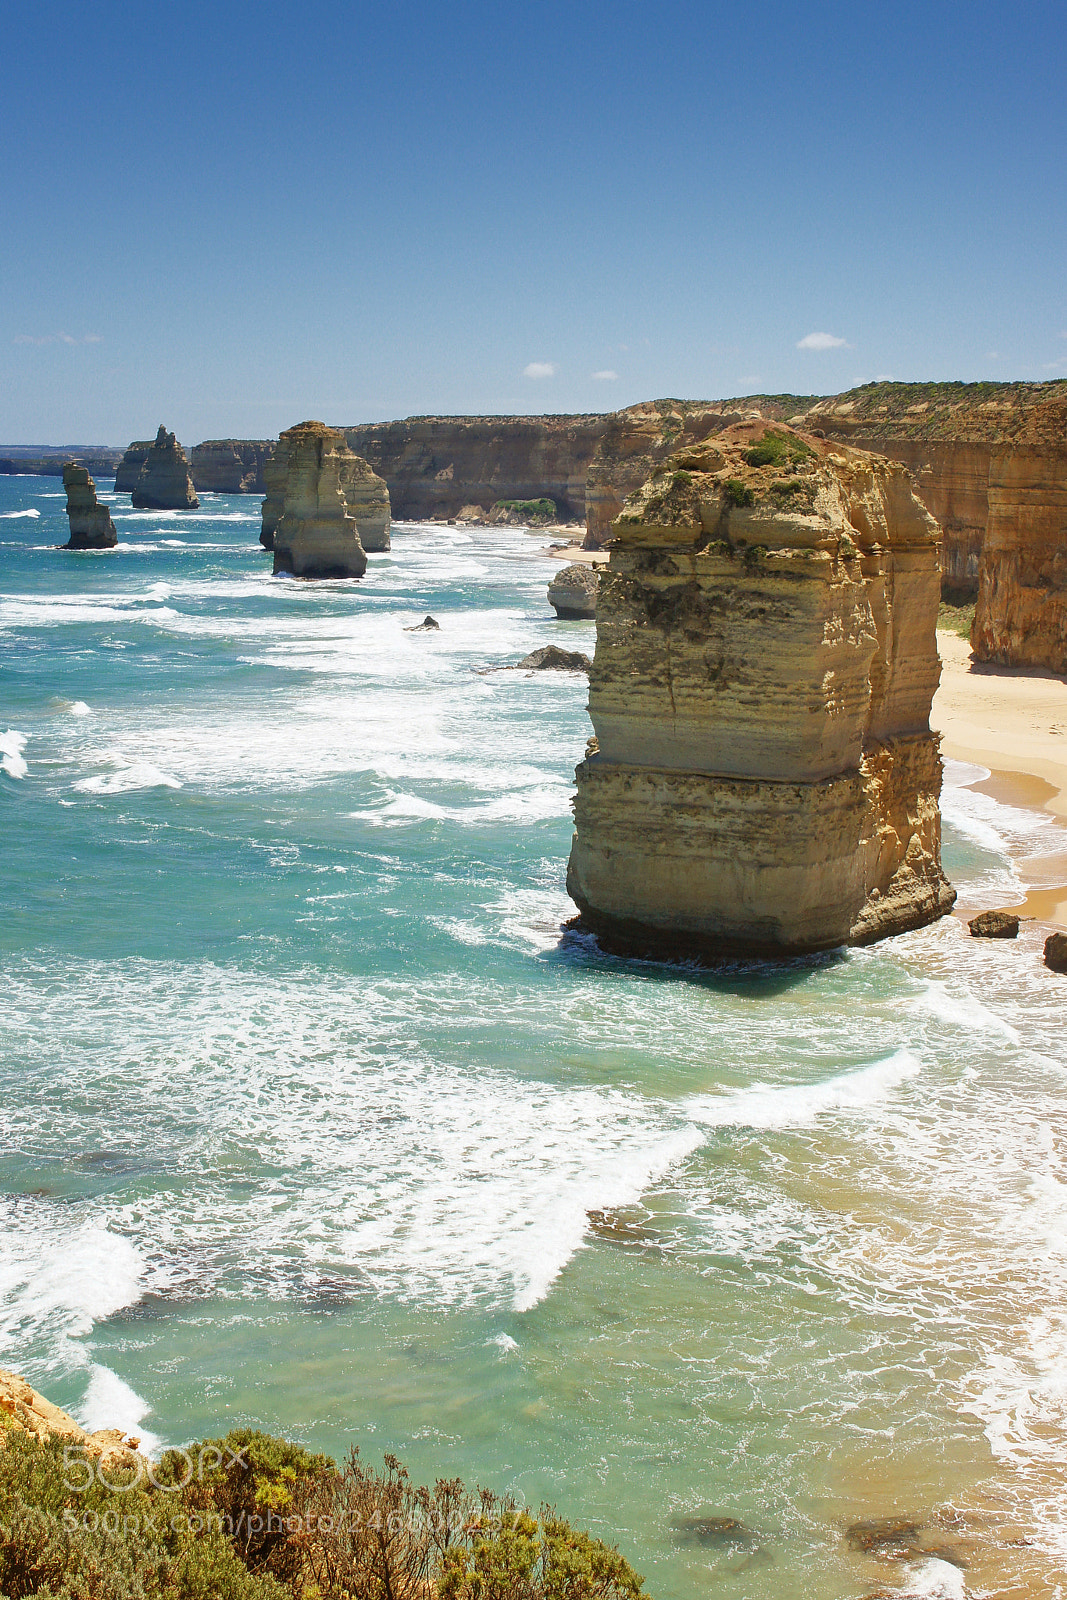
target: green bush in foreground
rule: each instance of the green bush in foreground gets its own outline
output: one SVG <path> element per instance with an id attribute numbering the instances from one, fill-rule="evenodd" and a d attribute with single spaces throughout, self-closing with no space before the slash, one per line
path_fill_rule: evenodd
<path id="1" fill-rule="evenodd" d="M 413 1484 L 398 1460 L 386 1455 L 384 1472 L 369 1468 L 354 1449 L 341 1470 L 328 1458 L 264 1433 L 243 1429 L 167 1454 L 149 1473 L 142 1462 L 102 1471 L 84 1456 L 8 1429 L 0 1437 L 0 1597 L 7 1600 L 334 1600 L 644 1600 L 643 1581 L 618 1552 L 542 1506 L 539 1518 L 488 1491 L 468 1492 L 460 1480 L 438 1480 L 432 1489 Z"/>

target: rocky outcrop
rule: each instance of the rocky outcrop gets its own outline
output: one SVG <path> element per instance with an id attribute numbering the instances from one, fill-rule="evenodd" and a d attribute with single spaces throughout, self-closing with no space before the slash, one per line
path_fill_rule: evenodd
<path id="1" fill-rule="evenodd" d="M 940 867 L 940 755 L 928 716 L 939 673 L 934 633 L 939 595 L 937 526 L 913 493 L 904 467 L 762 422 L 738 425 L 672 456 L 628 503 L 614 525 L 609 567 L 601 574 L 589 710 L 597 737 L 577 771 L 576 826 L 567 883 L 584 925 L 618 948 L 714 956 L 735 952 L 781 955 L 873 940 L 938 918 L 955 902 Z"/>
<path id="2" fill-rule="evenodd" d="M 132 503 L 135 508 L 159 510 L 189 510 L 198 508 L 199 501 L 191 480 L 188 461 L 174 434 L 167 431 L 161 423 L 156 438 L 145 457 L 132 492 Z"/>
<path id="3" fill-rule="evenodd" d="M 346 449 L 343 433 L 310 420 L 286 431 L 280 438 L 285 443 L 286 469 L 283 510 L 273 535 L 274 574 L 286 573 L 305 578 L 360 578 L 365 573 L 367 561 L 354 518 L 348 514 L 341 483 L 342 459 Z"/>
<path id="4" fill-rule="evenodd" d="M 136 488 L 140 474 L 153 444 L 152 440 L 132 442 L 126 449 L 116 470 L 115 489 L 117 493 L 132 493 Z"/>
<path id="5" fill-rule="evenodd" d="M 1054 933 L 1046 939 L 1043 949 L 1043 956 L 1044 964 L 1051 970 L 1058 973 L 1067 973 L 1067 934 L 1061 933 Z"/>
<path id="6" fill-rule="evenodd" d="M 6 446 L 0 454 L 0 475 L 26 475 L 62 477 L 66 463 L 74 458 L 96 477 L 110 477 L 115 473 L 124 452 L 103 447 L 72 446 L 39 448 Z"/>
<path id="7" fill-rule="evenodd" d="M 574 563 L 563 568 L 555 574 L 548 587 L 547 598 L 560 619 L 592 619 L 596 614 L 598 578 L 595 569 L 586 564 Z"/>
<path id="8" fill-rule="evenodd" d="M 1000 910 L 988 910 L 977 915 L 967 923 L 971 937 L 1005 939 L 1015 939 L 1018 935 L 1020 924 L 1020 918 L 1017 914 Z"/>
<path id="9" fill-rule="evenodd" d="M 88 1433 L 68 1414 L 47 1400 L 16 1374 L 0 1368 L 0 1428 L 10 1427 L 41 1440 L 57 1438 L 72 1446 L 78 1447 L 78 1455 L 96 1459 L 105 1467 L 132 1459 L 132 1453 L 138 1450 L 140 1439 L 127 1438 L 121 1430 L 106 1429 Z"/>
<path id="10" fill-rule="evenodd" d="M 373 471 L 368 462 L 352 452 L 340 430 L 330 430 L 338 435 L 333 451 L 337 458 L 341 488 L 349 514 L 355 521 L 360 542 L 365 552 L 379 553 L 390 549 L 391 509 L 389 491 L 385 481 Z M 264 467 L 266 494 L 263 504 L 260 541 L 267 550 L 275 549 L 275 533 L 284 509 L 290 441 L 299 428 L 282 433 Z"/>
<path id="11" fill-rule="evenodd" d="M 227 439 L 204 441 L 190 450 L 190 473 L 196 490 L 222 493 L 264 494 L 266 490 L 263 472 L 265 464 L 274 447 L 274 440 L 248 440 Z"/>
<path id="12" fill-rule="evenodd" d="M 68 462 L 63 469 L 63 484 L 67 497 L 66 511 L 71 535 L 65 549 L 97 549 L 114 547 L 117 543 L 117 533 L 108 508 L 98 504 L 95 483 L 87 468 L 75 462 Z"/>
<path id="13" fill-rule="evenodd" d="M 612 414 L 606 421 L 589 467 L 585 495 L 586 524 L 585 549 L 602 549 L 610 538 L 612 522 L 621 513 L 626 497 L 637 490 L 672 453 L 691 446 L 743 420 L 779 421 L 805 411 L 815 396 L 760 395 L 739 399 L 711 402 L 666 399 L 641 403 Z"/>
<path id="14" fill-rule="evenodd" d="M 345 428 L 349 447 L 367 460 L 388 484 L 394 517 L 407 520 L 449 519 L 474 506 L 487 513 L 500 502 L 551 499 L 559 509 L 560 520 L 584 520 L 586 475 L 608 417 L 604 414 L 527 417 L 425 417 Z"/>

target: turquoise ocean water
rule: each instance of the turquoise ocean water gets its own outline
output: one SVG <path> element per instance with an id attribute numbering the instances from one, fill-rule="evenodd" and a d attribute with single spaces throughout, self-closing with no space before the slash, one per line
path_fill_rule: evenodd
<path id="1" fill-rule="evenodd" d="M 490 672 L 551 641 L 592 652 L 593 624 L 555 622 L 544 598 L 551 567 L 527 533 L 401 524 L 358 585 L 273 580 L 258 541 L 259 500 L 206 495 L 197 514 L 136 513 L 113 501 L 120 543 L 112 553 L 63 553 L 65 500 L 56 479 L 0 479 L 0 1364 L 15 1368 L 90 1426 L 126 1425 L 155 1447 L 249 1421 L 334 1453 L 396 1451 L 420 1478 L 456 1474 L 560 1509 L 623 1547 L 658 1600 L 908 1594 L 1058 1591 L 1067 1562 L 1067 1187 L 1063 987 L 1040 966 L 1040 928 L 1009 944 L 970 940 L 956 918 L 870 949 L 777 968 L 744 964 L 716 974 L 605 959 L 588 942 L 561 942 L 573 772 L 590 731 L 581 676 Z M 947 871 L 976 904 L 1010 901 L 1028 857 L 1059 847 L 1053 823 L 977 793 L 981 770 L 954 767 L 945 799 Z M 896 1513 L 928 1524 L 931 1554 L 883 1564 L 849 1550 L 848 1523 Z M 719 1538 L 684 1521 L 736 1517 L 745 1529 Z M 441 632 L 406 633 L 431 612 Z"/>

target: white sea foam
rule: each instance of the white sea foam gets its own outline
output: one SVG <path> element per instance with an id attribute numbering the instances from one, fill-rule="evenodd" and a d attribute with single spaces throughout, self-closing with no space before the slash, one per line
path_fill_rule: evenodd
<path id="1" fill-rule="evenodd" d="M 142 1419 L 150 1410 L 149 1405 L 120 1377 L 108 1367 L 95 1363 L 91 1367 L 88 1388 L 79 1409 L 81 1423 L 89 1433 L 103 1428 L 119 1429 L 138 1438 L 141 1451 L 151 1458 L 157 1458 L 165 1444 L 161 1438 L 144 1427 Z"/>
<path id="2" fill-rule="evenodd" d="M 809 1126 L 817 1117 L 834 1111 L 851 1112 L 871 1106 L 921 1071 L 921 1061 L 911 1052 L 902 1048 L 889 1057 L 861 1069 L 836 1075 L 817 1083 L 776 1086 L 760 1083 L 724 1095 L 692 1097 L 684 1103 L 687 1114 L 703 1126 L 773 1129 Z"/>
<path id="3" fill-rule="evenodd" d="M 75 783 L 74 789 L 91 794 L 113 794 L 160 787 L 179 789 L 183 787 L 181 780 L 148 762 L 142 761 L 131 761 L 120 751 L 108 752 L 104 759 L 109 759 L 116 770 L 108 773 L 99 774 Z"/>
<path id="4" fill-rule="evenodd" d="M 922 993 L 904 1004 L 913 1012 L 925 1013 L 970 1032 L 1003 1037 L 1015 1045 L 1020 1043 L 1019 1031 L 976 999 L 971 992 L 953 994 L 946 983 L 935 979 L 925 979 Z"/>
<path id="5" fill-rule="evenodd" d="M 938 1557 L 932 1557 L 923 1561 L 910 1576 L 904 1588 L 894 1587 L 892 1593 L 901 1600 L 966 1600 L 967 1591 L 964 1573 L 952 1563 Z"/>
<path id="6" fill-rule="evenodd" d="M 28 519 L 36 519 L 40 517 L 41 513 L 38 509 L 33 508 L 29 509 L 0 513 L 0 519 L 5 520 Z"/>
<path id="7" fill-rule="evenodd" d="M 28 736 L 15 730 L 9 729 L 0 734 L 0 770 L 17 779 L 26 778 L 28 771 L 28 766 L 22 755 Z"/>

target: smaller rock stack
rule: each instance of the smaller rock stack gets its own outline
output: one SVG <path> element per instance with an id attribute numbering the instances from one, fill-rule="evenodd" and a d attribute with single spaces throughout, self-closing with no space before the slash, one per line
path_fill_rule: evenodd
<path id="1" fill-rule="evenodd" d="M 563 568 L 555 574 L 548 587 L 548 599 L 560 620 L 595 618 L 596 612 L 598 575 L 589 565 L 574 563 Z"/>
<path id="2" fill-rule="evenodd" d="M 70 539 L 62 548 L 75 550 L 113 548 L 117 543 L 117 533 L 108 508 L 98 504 L 95 483 L 87 468 L 74 462 L 67 462 L 63 470 L 63 483 L 67 496 L 66 510 L 70 528 Z"/>
<path id="3" fill-rule="evenodd" d="M 115 485 L 115 492 L 121 494 L 132 494 L 136 487 L 143 466 L 152 447 L 153 440 L 132 441 L 126 449 L 116 470 Z"/>
<path id="4" fill-rule="evenodd" d="M 273 534 L 274 574 L 286 573 L 305 578 L 361 578 L 366 571 L 367 559 L 354 518 L 348 513 L 341 482 L 342 452 L 347 449 L 343 434 L 316 421 L 307 421 L 287 431 L 278 443 L 286 446 L 286 471 L 283 510 Z"/>
<path id="5" fill-rule="evenodd" d="M 338 430 L 326 430 L 337 434 L 339 442 L 335 448 L 341 489 L 349 514 L 355 521 L 359 540 L 365 552 L 378 553 L 390 550 L 391 510 L 389 492 L 385 480 L 376 474 L 365 460 L 351 451 L 343 434 Z M 275 534 L 284 509 L 290 444 L 294 435 L 311 424 L 301 424 L 282 433 L 263 469 L 266 496 L 263 503 L 260 542 L 268 550 L 275 549 Z"/>
<path id="6" fill-rule="evenodd" d="M 186 456 L 173 433 L 168 433 L 162 423 L 145 459 L 132 492 L 132 505 L 136 508 L 159 510 L 192 510 L 199 508 L 199 500 L 193 485 Z"/>

